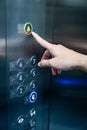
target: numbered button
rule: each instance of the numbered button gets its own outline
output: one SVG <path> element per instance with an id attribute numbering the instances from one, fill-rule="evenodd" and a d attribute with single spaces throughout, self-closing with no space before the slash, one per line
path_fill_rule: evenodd
<path id="1" fill-rule="evenodd" d="M 30 60 L 30 61 L 33 66 L 36 65 L 37 61 L 37 60 L 36 56 L 32 56 Z"/>
<path id="2" fill-rule="evenodd" d="M 19 124 L 23 124 L 24 120 L 24 117 L 23 116 L 19 116 L 17 119 L 17 123 Z"/>
<path id="3" fill-rule="evenodd" d="M 19 59 L 17 62 L 18 69 L 23 69 L 24 67 L 24 60 L 23 59 Z"/>
<path id="4" fill-rule="evenodd" d="M 37 82 L 35 80 L 30 83 L 30 87 L 32 90 L 37 88 Z"/>
<path id="5" fill-rule="evenodd" d="M 34 67 L 30 72 L 31 77 L 35 78 L 37 75 L 37 71 Z"/>
<path id="6" fill-rule="evenodd" d="M 32 117 L 36 115 L 36 111 L 35 108 L 32 108 L 29 113 L 30 113 L 30 117 Z"/>
<path id="7" fill-rule="evenodd" d="M 25 78 L 25 77 L 24 73 L 19 73 L 17 76 L 17 78 L 19 82 L 23 82 Z"/>
<path id="8" fill-rule="evenodd" d="M 20 87 L 19 85 L 17 89 L 18 95 L 20 95 L 20 96 L 24 94 L 24 89 L 23 85 L 20 85 Z"/>
<path id="9" fill-rule="evenodd" d="M 33 119 L 31 120 L 30 121 L 30 128 L 32 128 L 36 126 L 36 121 L 37 120 Z"/>

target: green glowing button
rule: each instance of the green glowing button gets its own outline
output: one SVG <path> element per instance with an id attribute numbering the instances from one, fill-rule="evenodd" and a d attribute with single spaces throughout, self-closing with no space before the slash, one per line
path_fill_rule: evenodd
<path id="1" fill-rule="evenodd" d="M 32 32 L 33 31 L 33 27 L 31 23 L 30 22 L 26 22 L 28 23 L 25 23 L 24 28 L 24 32 L 26 35 L 30 35 Z"/>

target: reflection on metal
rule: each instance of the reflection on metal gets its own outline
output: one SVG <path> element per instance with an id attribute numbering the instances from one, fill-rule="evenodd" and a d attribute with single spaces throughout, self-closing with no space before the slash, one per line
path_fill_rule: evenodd
<path id="1" fill-rule="evenodd" d="M 63 0 L 63 2 L 65 5 L 78 6 L 82 6 L 80 7 L 84 6 L 85 7 L 86 6 L 87 8 L 87 1 L 85 0 Z"/>
<path id="2" fill-rule="evenodd" d="M 83 79 L 56 79 L 54 82 L 59 85 L 63 85 L 68 87 L 71 86 L 69 87 L 75 86 L 79 87 L 80 86 L 87 86 L 87 80 Z"/>

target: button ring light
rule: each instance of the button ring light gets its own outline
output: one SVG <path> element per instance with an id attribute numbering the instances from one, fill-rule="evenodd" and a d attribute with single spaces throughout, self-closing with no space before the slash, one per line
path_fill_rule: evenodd
<path id="1" fill-rule="evenodd" d="M 26 22 L 28 23 L 25 23 L 24 28 L 24 32 L 26 35 L 30 35 L 32 32 L 33 31 L 33 27 L 31 23 L 30 22 Z"/>

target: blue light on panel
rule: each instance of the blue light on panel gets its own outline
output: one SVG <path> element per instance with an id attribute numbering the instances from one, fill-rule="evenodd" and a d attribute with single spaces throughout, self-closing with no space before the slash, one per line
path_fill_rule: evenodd
<path id="1" fill-rule="evenodd" d="M 87 84 L 87 80 L 81 79 L 55 79 L 54 82 L 59 85 L 63 85 L 72 86 L 86 86 Z"/>

